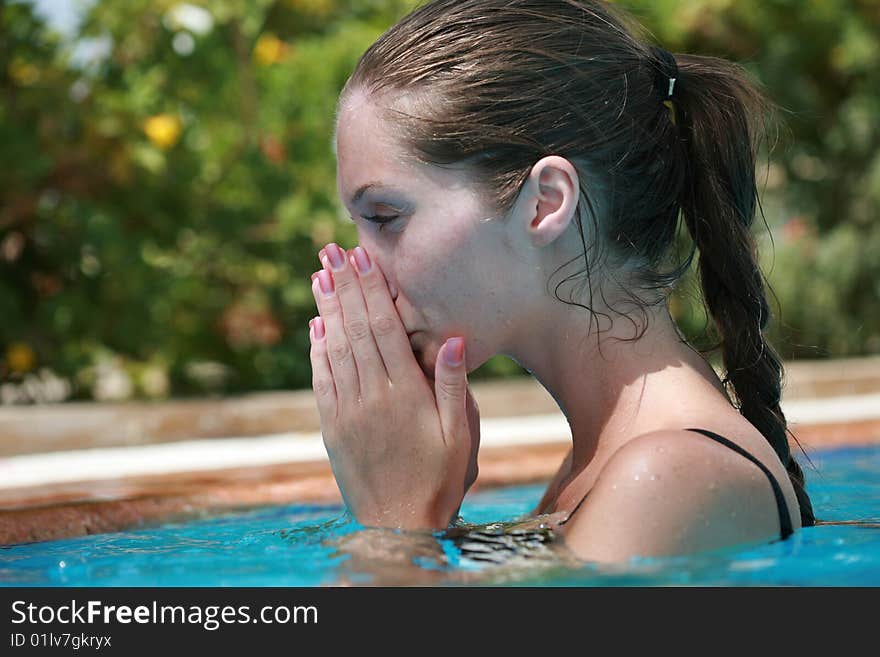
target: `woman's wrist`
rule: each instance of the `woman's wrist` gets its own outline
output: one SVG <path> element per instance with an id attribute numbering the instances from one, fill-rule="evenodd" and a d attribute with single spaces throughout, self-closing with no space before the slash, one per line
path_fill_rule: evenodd
<path id="1" fill-rule="evenodd" d="M 458 517 L 460 503 L 453 511 L 445 510 L 441 507 L 427 510 L 421 513 L 416 513 L 410 508 L 399 509 L 392 513 L 388 512 L 356 517 L 357 521 L 366 528 L 397 530 L 427 533 L 443 531 L 450 527 Z"/>

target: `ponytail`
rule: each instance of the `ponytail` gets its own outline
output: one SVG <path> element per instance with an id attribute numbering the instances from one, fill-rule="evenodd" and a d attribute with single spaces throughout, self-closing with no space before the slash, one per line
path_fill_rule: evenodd
<path id="1" fill-rule="evenodd" d="M 755 162 L 761 131 L 749 121 L 753 117 L 765 117 L 772 106 L 757 90 L 737 65 L 718 58 L 680 54 L 677 59 L 679 77 L 674 100 L 679 137 L 682 141 L 687 181 L 680 200 L 683 217 L 699 253 L 699 272 L 704 301 L 717 329 L 726 374 L 724 382 L 735 394 L 741 414 L 765 436 L 786 467 L 798 499 L 803 527 L 816 524 L 812 506 L 805 488 L 803 471 L 790 453 L 786 420 L 780 406 L 783 365 L 763 334 L 770 316 L 763 277 L 757 262 L 757 247 L 751 232 L 757 201 Z"/>

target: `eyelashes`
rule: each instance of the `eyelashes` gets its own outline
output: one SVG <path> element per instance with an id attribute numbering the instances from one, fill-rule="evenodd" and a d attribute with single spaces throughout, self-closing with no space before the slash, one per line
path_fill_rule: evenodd
<path id="1" fill-rule="evenodd" d="M 362 217 L 366 220 L 379 225 L 378 229 L 381 233 L 387 224 L 389 224 L 396 220 L 400 215 L 387 216 L 377 215 L 376 215 Z"/>

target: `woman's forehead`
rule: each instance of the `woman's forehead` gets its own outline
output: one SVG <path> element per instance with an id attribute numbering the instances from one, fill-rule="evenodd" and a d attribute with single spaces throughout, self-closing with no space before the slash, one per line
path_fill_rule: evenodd
<path id="1" fill-rule="evenodd" d="M 433 192 L 448 193 L 472 188 L 472 172 L 463 167 L 434 166 L 421 161 L 403 145 L 399 132 L 384 115 L 374 100 L 360 92 L 353 92 L 341 104 L 336 127 L 336 149 L 339 193 L 346 203 L 353 205 L 376 194 L 394 193 L 424 196 Z M 412 102 L 406 102 L 406 107 L 412 106 Z M 401 103 L 396 101 L 395 106 L 399 107 Z"/>

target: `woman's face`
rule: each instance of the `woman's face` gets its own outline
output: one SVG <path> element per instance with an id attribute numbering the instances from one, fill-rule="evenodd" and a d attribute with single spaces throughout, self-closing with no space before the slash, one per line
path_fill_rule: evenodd
<path id="1" fill-rule="evenodd" d="M 337 128 L 337 183 L 339 195 L 357 226 L 359 243 L 383 270 L 400 316 L 424 372 L 432 377 L 438 350 L 449 336 L 465 337 L 467 370 L 471 371 L 506 348 L 515 320 L 524 314 L 523 302 L 537 277 L 522 281 L 526 263 L 512 256 L 507 228 L 478 197 L 464 173 L 425 165 L 411 160 L 394 140 L 393 134 L 366 97 L 355 92 L 347 98 L 340 110 Z M 363 217 L 399 217 L 381 227 Z M 375 185 L 361 192 L 362 186 Z"/>

